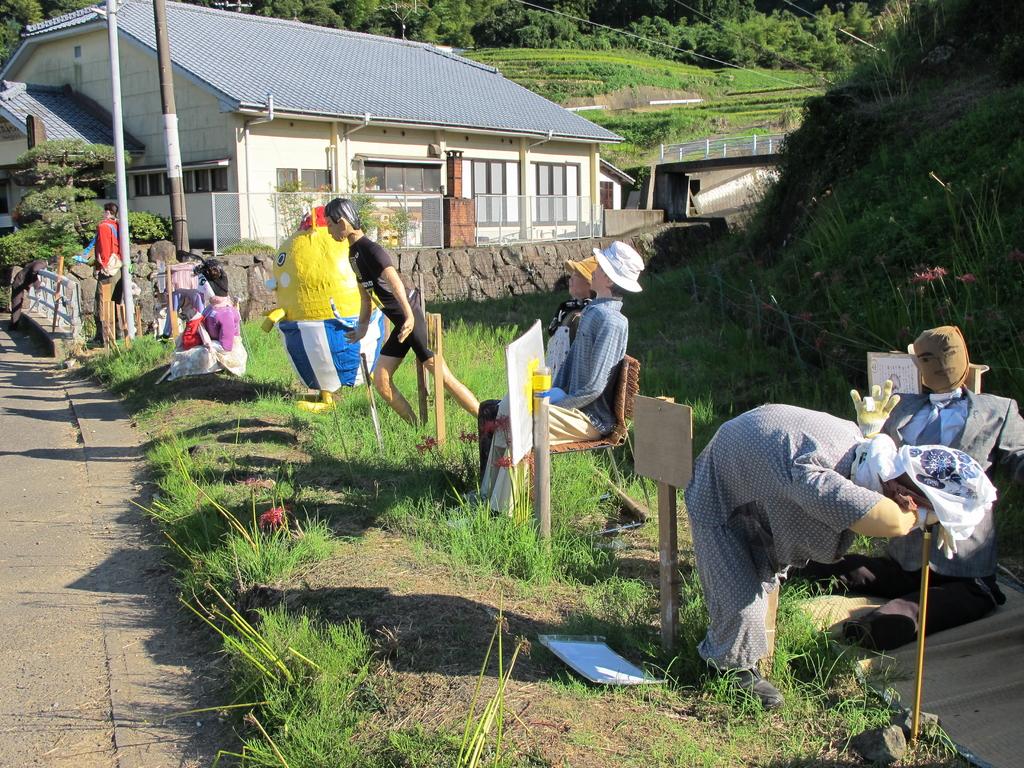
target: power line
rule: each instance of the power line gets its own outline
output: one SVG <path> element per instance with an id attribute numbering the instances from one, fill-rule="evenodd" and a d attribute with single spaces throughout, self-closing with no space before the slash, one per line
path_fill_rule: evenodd
<path id="1" fill-rule="evenodd" d="M 847 31 L 841 27 L 837 26 L 836 29 L 851 38 L 871 48 L 872 50 L 879 51 L 879 48 L 867 41 Z M 813 18 L 817 18 L 813 13 L 797 5 L 789 0 L 782 0 L 788 5 Z"/>
<path id="2" fill-rule="evenodd" d="M 601 28 L 606 30 L 651 44 L 658 45 L 688 55 L 727 67 L 749 72 L 754 75 L 758 76 L 784 84 L 791 88 L 801 88 L 815 93 L 815 88 L 776 77 L 726 61 L 715 58 L 698 52 L 677 47 L 665 42 L 649 38 L 576 16 L 549 7 L 538 5 L 527 0 L 511 0 L 524 6 L 562 16 L 578 22 Z"/>
<path id="3" fill-rule="evenodd" d="M 774 55 L 781 61 L 816 77 L 820 79 L 824 84 L 831 85 L 832 83 L 820 73 L 812 70 L 784 57 L 745 37 L 738 32 L 730 29 L 726 26 L 723 20 L 717 20 L 705 13 L 687 4 L 681 0 L 672 0 L 678 5 L 684 8 L 718 26 L 724 31 L 744 41 L 763 52 L 770 53 Z"/>

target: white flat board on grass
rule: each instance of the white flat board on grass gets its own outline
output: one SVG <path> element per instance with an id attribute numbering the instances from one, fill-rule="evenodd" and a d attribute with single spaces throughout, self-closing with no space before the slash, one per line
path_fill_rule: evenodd
<path id="1" fill-rule="evenodd" d="M 533 441 L 532 392 L 532 374 L 543 362 L 545 358 L 543 336 L 541 323 L 538 319 L 532 327 L 506 347 L 506 370 L 508 383 L 509 411 L 509 449 L 513 464 L 518 464 L 532 449 Z"/>
<path id="2" fill-rule="evenodd" d="M 538 639 L 543 646 L 547 648 L 571 668 L 586 679 L 594 683 L 614 685 L 664 684 L 665 680 L 652 677 L 614 652 L 605 642 L 603 637 L 591 636 L 540 635 Z"/>

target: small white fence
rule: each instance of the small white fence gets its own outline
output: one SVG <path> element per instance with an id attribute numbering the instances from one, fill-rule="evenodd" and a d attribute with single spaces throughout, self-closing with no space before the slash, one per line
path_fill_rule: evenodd
<path id="1" fill-rule="evenodd" d="M 82 335 L 82 311 L 80 283 L 75 278 L 66 275 L 58 277 L 56 273 L 50 270 L 42 270 L 37 281 L 30 290 L 27 310 L 52 325 L 56 305 L 56 329 L 70 333 L 76 337 Z"/>
<path id="2" fill-rule="evenodd" d="M 727 137 L 716 139 L 708 139 L 677 144 L 660 144 L 659 163 L 690 160 L 765 155 L 778 153 L 786 134 L 770 134 L 749 136 Z"/>
<path id="3" fill-rule="evenodd" d="M 218 252 L 243 240 L 252 240 L 279 248 L 298 228 L 304 216 L 315 207 L 323 205 L 341 193 L 326 191 L 322 192 L 268 193 L 215 193 L 211 195 L 211 211 L 213 222 L 213 248 Z M 443 210 L 441 195 L 366 194 L 347 194 L 359 204 L 364 204 L 364 228 L 371 237 L 387 247 L 396 248 L 443 247 Z"/>
<path id="4" fill-rule="evenodd" d="M 602 209 L 600 205 L 592 205 L 589 196 L 546 195 L 533 196 L 480 195 L 474 198 L 476 213 L 476 241 L 478 245 L 502 243 L 580 239 L 601 236 L 603 231 Z"/>

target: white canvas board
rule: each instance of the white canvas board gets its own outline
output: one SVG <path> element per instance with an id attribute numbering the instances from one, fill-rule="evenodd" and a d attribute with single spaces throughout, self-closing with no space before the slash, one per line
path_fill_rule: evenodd
<path id="1" fill-rule="evenodd" d="M 868 353 L 868 375 L 869 391 L 873 385 L 884 386 L 885 380 L 893 380 L 893 392 L 908 394 L 921 394 L 922 390 L 919 372 L 912 356 L 904 353 L 891 352 L 893 353 Z"/>
<path id="2" fill-rule="evenodd" d="M 506 347 L 506 369 L 508 385 L 509 409 L 509 450 L 513 464 L 517 464 L 532 450 L 533 436 L 532 411 L 532 373 L 542 365 L 545 357 L 541 322 L 537 320 L 525 333 Z"/>
<path id="3" fill-rule="evenodd" d="M 540 635 L 538 639 L 541 643 L 571 668 L 588 680 L 595 683 L 614 685 L 636 685 L 665 683 L 664 679 L 653 678 L 642 670 L 617 654 L 605 643 L 603 637 L 586 636 Z"/>

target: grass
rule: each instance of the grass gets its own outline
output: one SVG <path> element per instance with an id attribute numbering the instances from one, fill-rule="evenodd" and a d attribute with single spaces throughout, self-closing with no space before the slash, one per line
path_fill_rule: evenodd
<path id="1" fill-rule="evenodd" d="M 887 717 L 884 705 L 866 695 L 854 679 L 850 661 L 836 654 L 795 608 L 804 595 L 784 589 L 775 676 L 788 698 L 782 715 L 769 715 L 708 675 L 694 648 L 707 623 L 696 579 L 686 574 L 680 654 L 665 656 L 657 643 L 656 532 L 651 525 L 620 539 L 619 549 L 597 534 L 618 512 L 593 475 L 604 460 L 584 454 L 559 457 L 553 464 L 553 540 L 547 547 L 532 529 L 464 502 L 476 485 L 477 449 L 473 419 L 451 407 L 447 444 L 433 448 L 389 411 L 381 411 L 385 448 L 376 447 L 364 391 L 346 392 L 333 414 L 310 416 L 294 409 L 292 376 L 277 340 L 248 323 L 242 331 L 251 357 L 245 380 L 206 377 L 153 386 L 169 353 L 165 345 L 150 338 L 90 361 L 90 369 L 127 401 L 153 439 L 148 454 L 157 490 L 150 508 L 167 537 L 168 558 L 178 567 L 183 596 L 223 632 L 236 697 L 244 742 L 221 756 L 221 765 L 356 766 L 455 765 L 468 744 L 460 736 L 489 700 L 490 732 L 478 754 L 499 765 L 727 765 L 839 755 L 849 734 Z M 705 269 L 687 268 L 652 274 L 641 300 L 630 299 L 631 353 L 643 361 L 642 391 L 694 404 L 698 445 L 706 441 L 721 421 L 767 398 L 794 401 L 844 412 L 847 383 L 840 377 L 816 379 L 793 367 L 787 351 L 761 345 L 745 326 L 723 320 L 715 273 Z M 500 349 L 535 317 L 546 317 L 557 297 L 540 295 L 437 307 L 445 315 L 447 362 L 481 397 L 500 396 Z M 523 649 L 507 682 L 484 654 L 504 604 L 503 641 L 507 657 L 520 635 L 531 641 L 539 631 L 601 634 L 629 658 L 669 675 L 669 686 L 641 691 L 599 690 L 581 684 L 542 648 Z M 260 515 L 278 505 L 288 509 L 286 525 L 271 531 L 259 526 Z M 414 392 L 412 364 L 398 372 L 398 387 Z M 638 500 L 652 490 L 633 477 L 628 486 Z M 536 723 L 576 722 L 566 734 Z M 476 716 L 470 714 L 476 680 L 483 679 Z M 921 761 L 933 758 L 938 747 L 922 746 Z M 684 537 L 684 575 L 690 569 Z M 775 738 L 781 721 L 788 736 Z"/>

